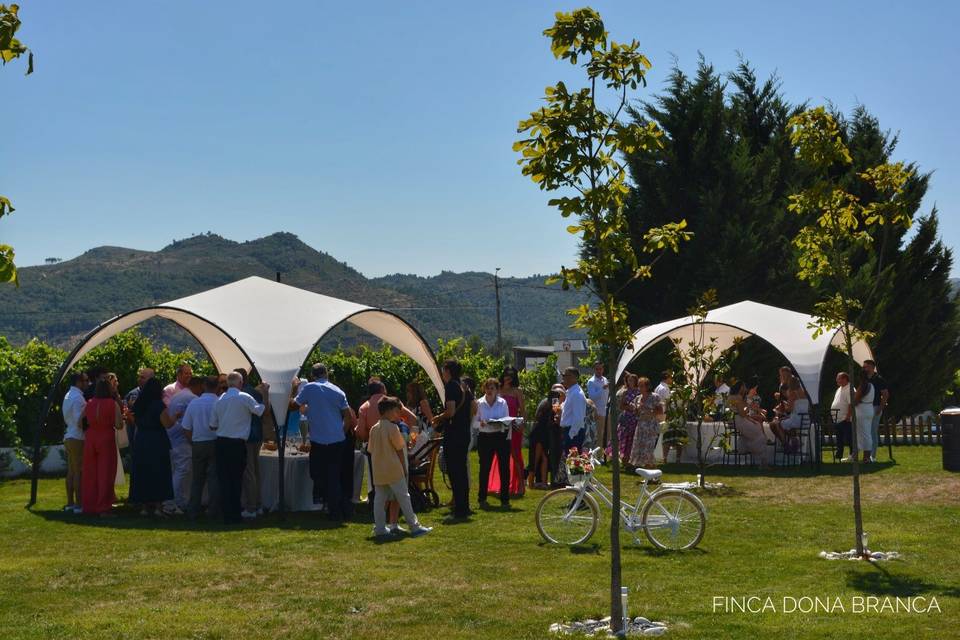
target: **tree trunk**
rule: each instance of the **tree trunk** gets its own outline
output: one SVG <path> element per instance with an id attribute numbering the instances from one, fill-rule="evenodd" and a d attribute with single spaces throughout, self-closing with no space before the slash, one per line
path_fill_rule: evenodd
<path id="1" fill-rule="evenodd" d="M 860 470 L 859 453 L 857 438 L 857 419 L 856 406 L 854 402 L 854 396 L 852 392 L 854 381 L 858 379 L 856 375 L 856 362 L 853 357 L 853 348 L 850 324 L 846 322 L 844 326 L 844 335 L 846 351 L 849 359 L 848 365 L 850 378 L 852 435 L 850 446 L 852 453 L 853 499 L 853 505 L 855 524 L 855 548 L 858 555 L 863 556 L 865 551 L 863 545 L 863 532 L 860 485 Z"/>
<path id="2" fill-rule="evenodd" d="M 625 633 L 622 622 L 624 613 L 622 609 L 621 594 L 622 579 L 621 574 L 620 517 L 621 484 L 620 479 L 620 460 L 619 441 L 616 433 L 610 433 L 610 442 L 612 453 L 612 500 L 613 506 L 611 514 L 610 531 L 610 557 L 611 561 L 610 600 L 611 631 L 618 636 Z M 611 372 L 611 376 L 616 376 L 616 369 L 617 363 L 613 345 L 608 342 L 608 354 L 607 371 Z M 605 420 L 608 430 L 612 429 L 609 424 L 610 403 L 615 394 L 609 393 Z M 615 377 L 613 383 L 614 387 L 616 383 Z"/>

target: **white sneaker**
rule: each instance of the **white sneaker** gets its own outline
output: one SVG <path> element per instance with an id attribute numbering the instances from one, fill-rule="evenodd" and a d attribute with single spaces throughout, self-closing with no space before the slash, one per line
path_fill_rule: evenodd
<path id="1" fill-rule="evenodd" d="M 378 530 L 375 526 L 372 532 L 373 536 L 378 537 L 383 537 L 391 535 L 389 529 Z"/>
<path id="2" fill-rule="evenodd" d="M 76 505 L 72 504 L 68 504 L 62 508 L 63 511 L 68 513 L 72 513 L 76 509 Z"/>
<path id="3" fill-rule="evenodd" d="M 245 519 L 253 519 L 257 516 L 256 512 L 253 512 L 245 510 L 241 512 L 241 517 Z"/>
<path id="4" fill-rule="evenodd" d="M 261 507 L 257 509 L 256 514 L 259 518 L 259 516 L 263 516 L 265 513 L 265 511 L 263 507 Z"/>
<path id="5" fill-rule="evenodd" d="M 428 527 L 420 525 L 416 526 L 418 527 L 412 528 L 411 533 L 411 537 L 418 537 L 430 533 L 433 529 L 432 527 Z"/>
<path id="6" fill-rule="evenodd" d="M 388 525 L 387 529 L 391 534 L 398 535 L 403 533 L 407 533 L 409 532 L 398 524 Z"/>
<path id="7" fill-rule="evenodd" d="M 74 506 L 72 512 L 73 514 L 78 515 L 82 514 L 82 507 L 80 506 Z"/>
<path id="8" fill-rule="evenodd" d="M 183 515 L 184 513 L 179 507 L 175 506 L 165 506 L 161 509 L 165 515 Z"/>

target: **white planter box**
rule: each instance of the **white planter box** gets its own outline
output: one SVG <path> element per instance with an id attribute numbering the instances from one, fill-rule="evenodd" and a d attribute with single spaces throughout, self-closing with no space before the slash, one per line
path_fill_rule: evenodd
<path id="1" fill-rule="evenodd" d="M 17 456 L 14 448 L 0 447 L 0 477 L 9 478 L 15 477 L 23 474 L 27 472 L 29 468 L 25 464 L 21 462 Z"/>
<path id="2" fill-rule="evenodd" d="M 66 462 L 62 454 L 63 444 L 50 446 L 40 466 L 41 473 L 52 475 L 61 474 L 66 471 Z M 0 469 L 0 477 L 9 478 L 25 475 L 29 473 L 29 466 L 20 461 L 13 448 L 0 448 L 0 458 L 10 461 L 7 465 Z"/>

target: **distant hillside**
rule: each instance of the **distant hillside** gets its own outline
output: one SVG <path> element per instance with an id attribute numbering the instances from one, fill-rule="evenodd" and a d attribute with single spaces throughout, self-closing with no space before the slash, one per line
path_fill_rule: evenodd
<path id="1" fill-rule="evenodd" d="M 369 280 L 371 284 L 417 299 L 426 309 L 397 311 L 432 336 L 465 335 L 477 334 L 486 344 L 494 344 L 496 337 L 495 307 L 496 296 L 493 275 L 479 272 L 456 273 L 445 271 L 438 275 L 427 277 L 397 274 Z M 508 344 L 544 344 L 560 338 L 581 336 L 581 332 L 569 328 L 571 318 L 565 311 L 589 300 L 589 294 L 573 291 L 564 291 L 557 285 L 547 287 L 544 283 L 546 276 L 535 275 L 525 278 L 501 278 L 500 286 L 502 330 L 504 342 Z"/>
<path id="2" fill-rule="evenodd" d="M 17 345 L 35 336 L 66 348 L 101 321 L 130 309 L 179 298 L 253 275 L 274 279 L 279 270 L 284 283 L 327 295 L 393 310 L 413 323 L 432 344 L 439 337 L 479 335 L 488 345 L 495 340 L 495 297 L 492 274 L 446 272 L 430 277 L 399 275 L 370 279 L 328 254 L 313 249 L 288 232 L 240 243 L 210 234 L 177 241 L 157 252 L 106 246 L 92 249 L 76 258 L 51 265 L 22 268 L 19 272 L 21 288 L 0 287 L 0 333 Z M 541 276 L 502 280 L 501 298 L 504 340 L 521 345 L 575 336 L 564 310 L 585 300 L 585 294 L 544 287 Z M 158 319 L 144 325 L 144 330 L 158 342 L 179 346 L 191 342 L 175 325 Z M 356 332 L 344 331 L 350 342 Z"/>

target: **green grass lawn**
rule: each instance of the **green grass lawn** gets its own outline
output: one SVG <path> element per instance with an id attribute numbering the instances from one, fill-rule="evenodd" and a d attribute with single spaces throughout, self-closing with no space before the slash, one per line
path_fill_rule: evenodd
<path id="1" fill-rule="evenodd" d="M 515 501 L 512 512 L 481 512 L 463 524 L 440 525 L 443 509 L 424 514 L 422 521 L 437 528 L 424 538 L 377 544 L 370 539 L 370 512 L 363 506 L 356 522 L 334 527 L 315 514 L 293 514 L 283 523 L 275 514 L 242 529 L 176 520 L 154 521 L 126 512 L 109 522 L 60 514 L 64 496 L 61 479 L 41 482 L 38 506 L 25 510 L 30 484 L 22 480 L 0 482 L 0 638 L 438 638 L 545 638 L 551 622 L 606 615 L 610 548 L 605 524 L 585 548 L 568 549 L 542 544 L 532 519 L 541 491 Z M 669 638 L 960 638 L 960 475 L 941 471 L 938 447 L 902 447 L 894 450 L 897 464 L 876 464 L 863 479 L 865 528 L 872 548 L 899 551 L 904 559 L 879 565 L 819 559 L 819 550 L 848 550 L 852 545 L 851 484 L 845 466 L 827 465 L 826 474 L 779 470 L 764 473 L 713 468 L 712 479 L 726 483 L 727 489 L 702 495 L 709 512 L 707 532 L 698 550 L 669 554 L 656 553 L 649 544 L 624 543 L 622 578 L 631 591 L 631 613 L 670 624 Z M 941 613 L 852 613 L 849 603 L 855 595 L 936 597 Z M 714 596 L 772 596 L 778 612 L 757 614 L 713 612 Z M 783 613 L 783 597 L 840 597 L 847 613 Z M 668 467 L 667 480 L 693 479 L 694 468 Z M 635 480 L 627 478 L 626 494 L 636 496 Z"/>

